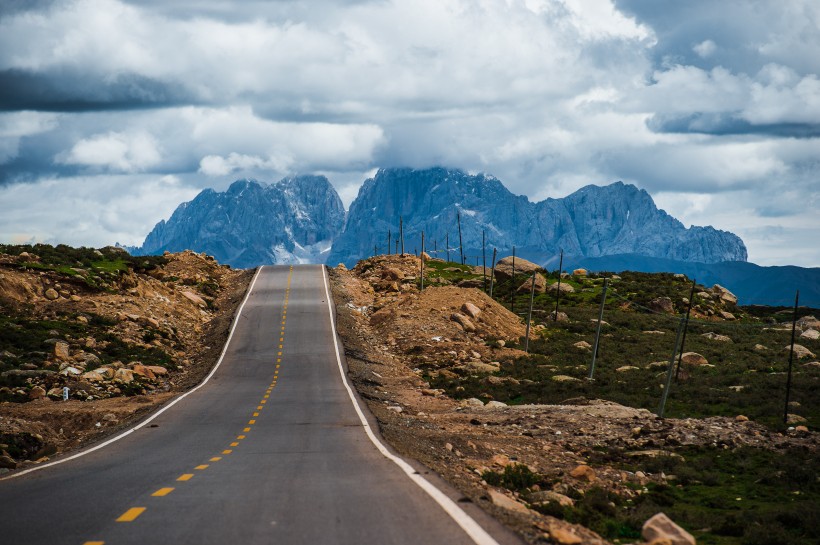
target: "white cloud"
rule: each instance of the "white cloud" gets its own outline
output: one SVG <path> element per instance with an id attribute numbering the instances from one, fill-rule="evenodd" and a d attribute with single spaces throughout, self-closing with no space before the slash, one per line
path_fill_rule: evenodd
<path id="1" fill-rule="evenodd" d="M 160 219 L 169 217 L 179 203 L 193 198 L 199 190 L 182 184 L 175 176 L 128 175 L 103 176 L 41 179 L 34 183 L 18 184 L 0 187 L 0 202 L 4 203 L 4 213 L 0 215 L 0 241 L 30 241 L 56 244 L 61 243 L 99 247 L 118 242 L 129 245 L 140 245 L 145 236 Z"/>
<path id="2" fill-rule="evenodd" d="M 702 58 L 707 58 L 713 55 L 717 48 L 715 41 L 708 39 L 697 44 L 692 48 L 694 52 L 698 54 Z"/>
<path id="3" fill-rule="evenodd" d="M 103 168 L 115 172 L 136 172 L 145 170 L 159 163 L 161 159 L 161 155 L 157 141 L 152 135 L 146 132 L 127 133 L 117 132 L 110 132 L 105 134 L 97 134 L 77 142 L 68 153 L 59 155 L 56 160 L 61 163 Z"/>

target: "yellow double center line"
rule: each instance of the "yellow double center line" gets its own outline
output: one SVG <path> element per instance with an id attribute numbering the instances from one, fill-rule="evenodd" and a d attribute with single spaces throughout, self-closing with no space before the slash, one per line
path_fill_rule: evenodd
<path id="1" fill-rule="evenodd" d="M 222 452 L 222 456 L 212 456 L 208 461 L 212 463 L 222 460 L 224 455 L 230 455 L 235 447 L 239 446 L 241 441 L 246 438 L 246 434 L 250 432 L 256 423 L 256 418 L 259 417 L 278 381 L 278 375 L 282 360 L 282 351 L 284 342 L 287 314 L 293 269 L 291 264 L 288 274 L 281 319 L 281 328 L 279 334 L 279 342 L 273 378 L 255 409 L 252 412 L 251 418 L 242 430 L 242 434 L 237 435 Z M 144 507 L 131 507 L 116 519 L 116 522 L 133 522 L 148 508 Z M 163 487 L 152 493 L 151 497 L 165 497 L 176 489 L 172 487 Z M 196 473 L 184 473 L 177 478 L 176 482 L 187 482 L 194 477 Z M 211 464 L 201 464 L 194 467 L 194 471 L 205 471 Z M 105 541 L 87 541 L 82 545 L 104 545 Z"/>

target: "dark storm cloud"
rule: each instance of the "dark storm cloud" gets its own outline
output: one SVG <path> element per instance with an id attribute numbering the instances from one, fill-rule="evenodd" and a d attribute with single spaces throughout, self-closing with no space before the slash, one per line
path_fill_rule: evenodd
<path id="1" fill-rule="evenodd" d="M 40 73 L 17 69 L 0 70 L 0 111 L 11 111 L 32 110 L 62 112 L 74 112 L 165 107 L 194 102 L 179 84 L 171 84 L 136 74 L 120 74 L 108 82 L 89 74 L 65 70 Z"/>
<path id="2" fill-rule="evenodd" d="M 715 135 L 753 135 L 757 134 L 793 138 L 813 138 L 820 137 L 820 124 L 808 123 L 786 123 L 754 124 L 733 114 L 725 113 L 708 113 L 698 112 L 684 115 L 670 115 L 656 114 L 647 121 L 647 126 L 653 131 L 663 133 L 695 133 Z"/>

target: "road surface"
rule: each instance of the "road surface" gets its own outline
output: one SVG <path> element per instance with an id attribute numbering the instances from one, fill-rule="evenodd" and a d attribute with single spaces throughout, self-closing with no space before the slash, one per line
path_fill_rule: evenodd
<path id="1" fill-rule="evenodd" d="M 221 364 L 205 384 L 143 426 L 113 443 L 64 463 L 0 481 L 0 543 L 5 545 L 60 544 L 214 544 L 295 543 L 382 544 L 439 543 L 457 544 L 511 542 L 513 537 L 473 505 L 467 505 L 468 516 L 449 499 L 459 495 L 445 487 L 443 494 L 407 471 L 379 450 L 369 436 L 340 372 L 323 267 L 319 266 L 265 267 L 260 271 L 241 310 Z"/>

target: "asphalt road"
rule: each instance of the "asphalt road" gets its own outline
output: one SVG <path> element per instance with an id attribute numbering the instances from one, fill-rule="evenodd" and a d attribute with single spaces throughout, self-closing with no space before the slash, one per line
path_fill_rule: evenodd
<path id="1" fill-rule="evenodd" d="M 341 375 L 321 266 L 263 267 L 243 308 L 221 364 L 208 382 L 139 429 L 108 445 L 70 461 L 0 482 L 0 542 L 4 544 L 183 544 L 325 543 L 332 544 L 489 543 L 518 541 L 474 505 L 466 504 L 466 514 L 450 500 L 460 496 L 445 486 L 428 493 L 417 476 L 380 451 L 369 437 Z"/>

